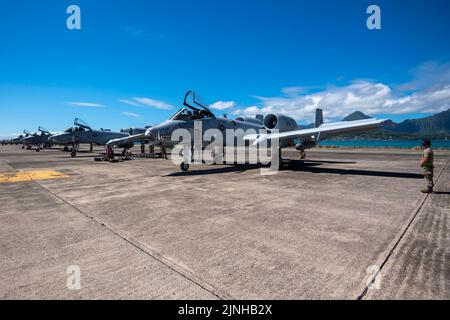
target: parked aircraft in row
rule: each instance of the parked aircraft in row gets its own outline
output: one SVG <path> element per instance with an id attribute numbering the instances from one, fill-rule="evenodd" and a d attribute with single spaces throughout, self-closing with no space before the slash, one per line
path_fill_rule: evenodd
<path id="1" fill-rule="evenodd" d="M 201 122 L 201 133 L 202 137 L 207 130 L 216 129 L 222 132 L 233 129 L 237 134 L 236 139 L 242 139 L 256 146 L 277 141 L 278 145 L 277 152 L 282 162 L 280 149 L 293 146 L 305 156 L 305 150 L 315 147 L 320 140 L 331 135 L 374 129 L 387 120 L 370 119 L 357 121 L 347 121 L 324 124 L 322 110 L 316 110 L 315 128 L 299 130 L 296 122 L 292 117 L 282 114 L 269 114 L 253 118 L 249 117 L 242 117 L 234 119 L 216 116 L 195 92 L 189 90 L 184 98 L 183 107 L 174 115 L 162 123 L 148 129 L 143 133 L 110 140 L 107 144 L 113 146 L 117 146 L 124 143 L 128 144 L 145 139 L 149 143 L 171 149 L 180 144 L 179 137 L 174 137 L 175 130 L 184 129 L 190 133 L 190 145 L 193 146 L 195 142 L 195 123 Z M 180 165 L 181 170 L 187 171 L 192 160 L 192 152 L 188 151 L 189 155 Z M 221 144 L 224 148 L 236 146 L 236 141 L 227 141 L 226 134 L 222 134 L 223 140 Z M 247 135 L 249 129 L 253 129 L 255 133 Z M 206 146 L 209 141 L 203 142 L 202 149 Z"/>
<path id="2" fill-rule="evenodd" d="M 21 143 L 28 148 L 35 146 L 37 151 L 52 145 L 62 145 L 67 149 L 71 148 L 71 156 L 75 157 L 79 149 L 80 144 L 89 144 L 92 152 L 92 145 L 106 146 L 110 149 L 116 147 L 127 149 L 133 147 L 135 143 L 148 144 L 161 147 L 165 149 L 173 149 L 180 146 L 180 136 L 173 135 L 180 129 L 188 134 L 188 141 L 183 141 L 185 146 L 189 146 L 186 151 L 183 147 L 179 150 L 183 158 L 180 164 L 181 170 L 188 171 L 191 162 L 198 156 L 194 154 L 198 150 L 203 151 L 214 142 L 220 141 L 221 150 L 211 149 L 214 160 L 219 153 L 222 159 L 226 150 L 234 150 L 237 141 L 244 141 L 244 146 L 263 147 L 269 146 L 275 148 L 274 152 L 277 156 L 281 166 L 281 149 L 293 146 L 300 152 L 303 159 L 306 155 L 305 150 L 315 147 L 322 139 L 331 135 L 375 129 L 387 120 L 370 119 L 329 123 L 324 123 L 321 109 L 316 110 L 315 128 L 305 129 L 299 129 L 296 121 L 288 115 L 276 113 L 251 117 L 239 117 L 235 119 L 231 119 L 225 116 L 221 117 L 215 115 L 208 106 L 194 91 L 188 91 L 184 98 L 183 107 L 167 120 L 158 125 L 152 127 L 123 129 L 119 132 L 103 129 L 96 130 L 79 118 L 74 119 L 74 126 L 61 133 L 52 134 L 41 126 L 35 134 L 24 130 L 24 134 L 8 142 L 16 145 Z M 207 139 L 203 139 L 206 133 L 216 132 Z M 231 141 L 226 134 L 231 131 L 234 135 Z M 195 144 L 197 150 L 191 151 Z M 200 143 L 196 140 L 200 136 Z"/>

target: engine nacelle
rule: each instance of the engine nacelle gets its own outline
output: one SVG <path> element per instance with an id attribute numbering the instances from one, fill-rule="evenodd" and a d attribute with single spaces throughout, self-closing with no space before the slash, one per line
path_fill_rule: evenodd
<path id="1" fill-rule="evenodd" d="M 262 125 L 262 121 L 261 120 L 257 118 L 248 117 L 244 117 L 240 116 L 242 117 L 237 117 L 235 120 L 243 122 L 251 123 L 259 125 Z"/>
<path id="2" fill-rule="evenodd" d="M 269 114 L 264 117 L 263 122 L 264 125 L 267 129 L 272 130 L 276 129 L 282 132 L 295 130 L 297 129 L 297 125 L 296 121 L 292 118 L 281 114 Z"/>
<path id="3" fill-rule="evenodd" d="M 124 128 L 119 131 L 122 133 L 127 133 L 131 135 L 133 134 L 133 128 Z"/>
<path id="4" fill-rule="evenodd" d="M 128 133 L 129 135 L 133 135 L 145 133 L 147 129 L 148 128 L 138 128 L 132 127 L 134 128 L 124 128 L 119 131 L 123 133 Z"/>
<path id="5" fill-rule="evenodd" d="M 299 143 L 295 145 L 295 149 L 298 151 L 303 151 L 307 149 L 315 148 L 317 146 L 317 142 L 313 141 L 304 141 L 306 142 Z"/>

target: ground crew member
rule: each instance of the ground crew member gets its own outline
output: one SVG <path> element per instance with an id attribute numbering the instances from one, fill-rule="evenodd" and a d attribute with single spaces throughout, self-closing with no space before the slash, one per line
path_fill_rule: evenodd
<path id="1" fill-rule="evenodd" d="M 423 155 L 421 163 L 421 165 L 422 169 L 423 167 L 425 180 L 427 181 L 427 188 L 423 190 L 422 189 L 422 193 L 433 193 L 434 183 L 433 179 L 434 167 L 433 159 L 434 157 L 433 151 L 431 148 L 431 141 L 427 139 L 423 139 Z"/>
<path id="2" fill-rule="evenodd" d="M 161 157 L 166 160 L 168 159 L 167 151 L 165 147 L 163 146 L 162 145 L 160 149 L 161 151 Z"/>
<path id="3" fill-rule="evenodd" d="M 132 158 L 132 154 L 131 150 L 127 148 L 125 152 L 124 159 L 125 160 L 131 160 Z"/>
<path id="4" fill-rule="evenodd" d="M 108 145 L 105 148 L 105 152 L 104 161 L 110 161 L 114 159 L 114 152 L 112 146 Z"/>

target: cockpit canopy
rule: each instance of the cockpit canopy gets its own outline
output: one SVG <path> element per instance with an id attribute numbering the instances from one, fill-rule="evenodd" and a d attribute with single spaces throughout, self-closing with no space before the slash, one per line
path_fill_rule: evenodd
<path id="1" fill-rule="evenodd" d="M 83 128 L 87 130 L 92 130 L 91 128 L 86 122 L 79 118 L 76 118 L 74 121 L 74 125 L 79 126 L 77 127 Z"/>
<path id="2" fill-rule="evenodd" d="M 169 120 L 197 120 L 205 118 L 210 118 L 215 116 L 210 114 L 204 110 L 190 110 L 186 108 L 181 108 L 176 114 L 172 116 Z"/>
<path id="3" fill-rule="evenodd" d="M 39 126 L 38 131 L 44 134 L 49 134 L 50 132 L 48 130 L 41 126 Z"/>
<path id="4" fill-rule="evenodd" d="M 185 96 L 184 103 L 185 108 L 180 109 L 176 114 L 172 116 L 169 120 L 197 120 L 207 118 L 215 118 L 215 115 L 208 109 L 208 104 L 204 102 L 202 98 L 197 95 L 194 91 L 188 91 Z"/>
<path id="5" fill-rule="evenodd" d="M 77 127 L 72 127 L 65 130 L 64 132 L 67 133 L 78 132 L 89 131 L 93 130 L 91 128 L 86 122 L 79 118 L 75 118 L 74 123 L 74 125 Z"/>
<path id="6" fill-rule="evenodd" d="M 86 131 L 87 130 L 81 127 L 72 127 L 70 128 L 69 128 L 64 131 L 65 133 L 80 132 Z"/>

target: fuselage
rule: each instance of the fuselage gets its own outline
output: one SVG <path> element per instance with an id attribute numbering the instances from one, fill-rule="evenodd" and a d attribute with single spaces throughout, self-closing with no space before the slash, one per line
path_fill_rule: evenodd
<path id="1" fill-rule="evenodd" d="M 262 124 L 246 122 L 220 117 L 212 117 L 193 120 L 188 119 L 178 120 L 171 119 L 151 128 L 146 131 L 146 136 L 155 140 L 155 144 L 171 148 L 180 142 L 179 136 L 184 133 L 189 133 L 191 139 L 191 143 L 193 144 L 197 134 L 196 129 L 200 131 L 201 129 L 201 136 L 206 138 L 205 134 L 215 136 L 222 136 L 223 140 L 223 145 L 225 146 L 232 141 L 235 146 L 237 140 L 244 137 L 244 135 L 250 133 L 257 133 L 265 127 Z M 232 140 L 226 136 L 231 133 L 235 135 Z M 209 144 L 209 142 L 205 140 L 204 144 Z"/>
<path id="2" fill-rule="evenodd" d="M 85 144 L 106 145 L 107 142 L 113 139 L 124 138 L 130 135 L 126 133 L 107 131 L 93 130 L 81 130 L 79 131 L 73 130 L 70 132 L 66 132 L 54 135 L 49 138 L 49 142 L 62 145 Z"/>
<path id="3" fill-rule="evenodd" d="M 191 139 L 191 145 L 194 145 L 195 141 L 203 141 L 203 148 L 211 143 L 211 136 L 216 137 L 220 137 L 220 133 L 223 140 L 222 145 L 225 147 L 232 147 L 244 144 L 244 136 L 251 134 L 267 133 L 273 131 L 259 121 L 244 121 L 222 117 L 209 117 L 195 120 L 185 119 L 178 120 L 174 119 L 170 119 L 158 125 L 151 128 L 146 131 L 146 136 L 155 140 L 155 144 L 171 148 L 180 143 L 180 135 L 184 132 L 188 132 Z M 293 119 L 292 122 L 285 126 L 280 128 L 274 128 L 281 132 L 296 129 L 297 125 Z M 287 139 L 279 142 L 279 147 L 287 147 L 294 144 L 293 139 Z M 179 129 L 184 129 L 183 131 L 175 132 Z M 201 137 L 198 136 L 201 129 Z M 268 147 L 270 147 L 270 142 L 268 142 Z M 198 131 L 196 133 L 196 125 Z"/>
<path id="4" fill-rule="evenodd" d="M 36 134 L 22 139 L 23 144 L 28 145 L 42 145 L 48 143 L 49 141 L 50 134 L 40 133 L 42 134 Z"/>

